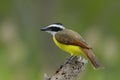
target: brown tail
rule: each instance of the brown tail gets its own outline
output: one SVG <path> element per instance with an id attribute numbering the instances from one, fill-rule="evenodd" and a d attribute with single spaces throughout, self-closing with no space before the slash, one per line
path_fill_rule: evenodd
<path id="1" fill-rule="evenodd" d="M 94 54 L 93 55 L 92 49 L 82 49 L 86 56 L 88 57 L 92 64 L 95 68 L 96 69 L 100 68 L 102 66 Z"/>

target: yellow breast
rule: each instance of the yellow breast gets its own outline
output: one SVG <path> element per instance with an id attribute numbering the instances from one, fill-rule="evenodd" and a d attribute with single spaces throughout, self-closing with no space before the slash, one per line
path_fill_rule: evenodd
<path id="1" fill-rule="evenodd" d="M 53 37 L 53 39 L 56 45 L 61 49 L 71 54 L 71 55 L 76 56 L 81 55 L 79 54 L 83 53 L 79 46 L 70 45 L 62 44 L 55 39 L 55 37 Z"/>

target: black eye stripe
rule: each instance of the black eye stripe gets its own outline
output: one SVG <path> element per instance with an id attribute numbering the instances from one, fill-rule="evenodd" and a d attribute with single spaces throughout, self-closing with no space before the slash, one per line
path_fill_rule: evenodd
<path id="1" fill-rule="evenodd" d="M 53 27 L 48 28 L 52 31 L 60 31 L 64 29 L 60 29 L 62 28 L 52 26 Z"/>

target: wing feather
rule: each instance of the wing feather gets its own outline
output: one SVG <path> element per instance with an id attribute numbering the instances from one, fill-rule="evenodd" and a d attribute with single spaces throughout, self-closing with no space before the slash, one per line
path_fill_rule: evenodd
<path id="1" fill-rule="evenodd" d="M 68 45 L 74 45 L 79 46 L 84 48 L 91 49 L 91 48 L 85 41 L 78 33 L 68 29 L 64 29 L 66 30 L 61 31 L 57 33 L 56 33 L 55 37 L 57 40 L 58 41 L 61 43 Z"/>

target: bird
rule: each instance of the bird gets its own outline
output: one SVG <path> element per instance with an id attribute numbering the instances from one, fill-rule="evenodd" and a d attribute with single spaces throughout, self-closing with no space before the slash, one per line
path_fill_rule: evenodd
<path id="1" fill-rule="evenodd" d="M 41 31 L 44 31 L 49 33 L 52 34 L 53 38 L 53 40 L 56 45 L 57 46 L 64 51 L 68 53 L 72 56 L 75 57 L 73 56 L 78 56 L 82 55 L 86 56 L 91 63 L 92 63 L 93 67 L 93 68 L 97 69 L 101 67 L 101 63 L 99 61 L 96 57 L 94 53 L 93 52 L 93 48 L 84 40 L 80 34 L 70 29 L 65 28 L 63 24 L 61 23 L 53 23 L 49 25 L 44 27 L 40 28 Z"/>

